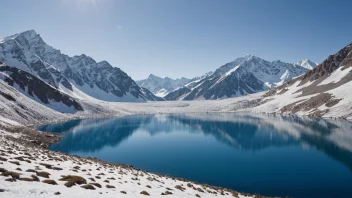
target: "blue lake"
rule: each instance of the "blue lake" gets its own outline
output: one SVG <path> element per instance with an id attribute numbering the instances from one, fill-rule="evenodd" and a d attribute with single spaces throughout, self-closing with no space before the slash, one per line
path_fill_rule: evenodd
<path id="1" fill-rule="evenodd" d="M 42 131 L 62 132 L 63 140 L 51 146 L 51 150 L 64 152 L 85 157 L 96 157 L 105 161 L 132 165 L 137 168 L 168 175 L 185 178 L 190 180 L 250 193 L 256 193 L 267 196 L 316 197 L 352 197 L 352 122 L 343 121 L 273 115 L 252 115 L 228 113 L 203 113 L 205 114 L 157 115 L 129 116 L 118 118 L 92 119 L 76 120 L 63 123 L 46 125 L 38 128 Z"/>

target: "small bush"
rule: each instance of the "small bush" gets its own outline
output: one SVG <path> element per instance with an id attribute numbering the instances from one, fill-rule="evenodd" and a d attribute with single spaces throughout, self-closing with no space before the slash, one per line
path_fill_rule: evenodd
<path id="1" fill-rule="evenodd" d="M 44 180 L 41 182 L 52 185 L 57 185 L 57 182 L 55 180 L 47 179 L 45 180 Z"/>
<path id="2" fill-rule="evenodd" d="M 58 171 L 63 170 L 62 168 L 58 167 L 52 167 L 53 170 L 60 170 Z"/>
<path id="3" fill-rule="evenodd" d="M 115 186 L 110 185 L 106 185 L 106 188 L 115 188 Z"/>
<path id="4" fill-rule="evenodd" d="M 31 176 L 33 180 L 34 181 L 39 182 L 40 180 L 37 176 L 33 175 L 31 175 Z"/>
<path id="5" fill-rule="evenodd" d="M 21 164 L 17 161 L 8 161 L 11 163 L 16 165 L 20 165 Z"/>
<path id="6" fill-rule="evenodd" d="M 164 191 L 166 192 L 161 193 L 161 195 L 169 195 L 173 194 L 173 193 L 169 191 Z"/>
<path id="7" fill-rule="evenodd" d="M 19 178 L 19 180 L 24 181 L 33 182 L 34 181 L 33 178 Z"/>
<path id="8" fill-rule="evenodd" d="M 14 178 L 7 178 L 9 179 L 5 179 L 5 181 L 14 182 L 16 182 L 16 179 Z"/>
<path id="9" fill-rule="evenodd" d="M 89 184 L 86 184 L 81 186 L 82 188 L 91 190 L 95 190 L 94 186 Z"/>
<path id="10" fill-rule="evenodd" d="M 10 171 L 5 171 L 7 172 L 3 172 L 2 175 L 8 177 L 6 176 L 10 176 L 15 179 L 19 179 L 20 177 L 19 176 L 20 174 L 16 172 Z"/>
<path id="11" fill-rule="evenodd" d="M 169 191 L 165 191 L 165 194 L 168 195 L 173 194 L 173 193 Z"/>
<path id="12" fill-rule="evenodd" d="M 142 191 L 139 193 L 147 196 L 150 196 L 150 194 L 146 191 Z"/>
<path id="13" fill-rule="evenodd" d="M 119 191 L 123 194 L 128 194 L 124 191 Z"/>
<path id="14" fill-rule="evenodd" d="M 197 191 L 204 193 L 204 189 L 203 191 L 201 188 L 197 188 L 196 187 Z"/>
<path id="15" fill-rule="evenodd" d="M 100 185 L 102 184 L 96 183 L 90 183 L 90 184 L 95 186 L 99 188 L 103 187 Z"/>
<path id="16" fill-rule="evenodd" d="M 179 185 L 176 185 L 175 188 L 179 190 L 184 191 L 185 189 L 185 188 Z"/>
<path id="17" fill-rule="evenodd" d="M 27 169 L 29 170 L 26 170 L 26 172 L 32 172 L 36 173 L 36 170 L 31 169 Z"/>
<path id="18" fill-rule="evenodd" d="M 7 159 L 0 156 L 0 161 L 7 161 Z"/>
<path id="19" fill-rule="evenodd" d="M 39 172 L 36 172 L 36 175 L 41 177 L 48 178 L 49 178 L 50 173 L 43 171 Z"/>
<path id="20" fill-rule="evenodd" d="M 0 168 L 0 172 L 2 173 L 7 172 L 7 170 L 3 168 Z"/>
<path id="21" fill-rule="evenodd" d="M 62 181 L 66 181 L 66 183 L 64 185 L 67 187 L 72 187 L 72 186 L 77 184 L 80 185 L 85 184 L 87 183 L 85 179 L 83 177 L 77 176 L 67 175 L 69 176 L 64 176 L 60 179 L 58 180 Z"/>

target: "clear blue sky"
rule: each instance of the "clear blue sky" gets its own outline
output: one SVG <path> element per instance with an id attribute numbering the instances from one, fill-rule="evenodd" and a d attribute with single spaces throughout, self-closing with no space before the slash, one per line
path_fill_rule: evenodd
<path id="1" fill-rule="evenodd" d="M 352 42 L 352 27 L 351 23 L 352 1 L 347 0 L 198 0 L 24 0 L 5 0 L 0 2 L 0 38 L 29 29 L 35 29 L 44 39 L 47 43 L 69 55 L 78 55 L 84 53 L 92 57 L 98 61 L 105 60 L 122 69 L 135 79 L 141 79 L 146 77 L 151 73 L 161 76 L 180 77 L 193 77 L 215 69 L 225 63 L 231 61 L 237 57 L 252 54 L 268 60 L 280 60 L 288 62 L 293 62 L 306 58 L 320 62 L 346 45 Z"/>

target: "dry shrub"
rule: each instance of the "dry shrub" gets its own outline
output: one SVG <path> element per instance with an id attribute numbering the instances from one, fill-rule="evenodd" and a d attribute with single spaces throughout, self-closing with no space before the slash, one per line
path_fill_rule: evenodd
<path id="1" fill-rule="evenodd" d="M 77 176 L 70 175 L 66 176 L 62 176 L 62 178 L 58 180 L 62 181 L 66 181 L 66 183 L 64 185 L 67 187 L 72 187 L 74 185 L 79 184 L 77 185 L 85 184 L 87 183 L 85 179 L 83 177 Z"/>
<path id="2" fill-rule="evenodd" d="M 139 193 L 147 196 L 150 196 L 150 194 L 146 191 L 142 191 Z"/>
<path id="3" fill-rule="evenodd" d="M 91 190 L 95 190 L 94 186 L 89 184 L 86 184 L 81 186 L 82 188 Z"/>
<path id="4" fill-rule="evenodd" d="M 50 173 L 43 171 L 39 172 L 36 172 L 36 175 L 41 177 L 48 178 L 49 178 Z"/>
<path id="5" fill-rule="evenodd" d="M 45 180 L 42 181 L 42 182 L 47 184 L 56 185 L 57 185 L 57 182 L 55 180 L 47 179 Z"/>

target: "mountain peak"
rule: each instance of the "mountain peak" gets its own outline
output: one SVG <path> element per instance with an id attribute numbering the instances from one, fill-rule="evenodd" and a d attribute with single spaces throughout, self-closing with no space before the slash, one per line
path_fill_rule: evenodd
<path id="1" fill-rule="evenodd" d="M 33 29 L 29 30 L 27 30 L 20 33 L 18 34 L 22 34 L 33 35 L 37 35 L 38 33 Z"/>
<path id="2" fill-rule="evenodd" d="M 20 36 L 21 37 L 22 37 L 28 40 L 32 40 L 37 37 L 39 36 L 40 38 L 40 35 L 34 30 L 29 30 L 22 32 L 16 35 L 15 38 Z"/>
<path id="3" fill-rule="evenodd" d="M 34 31 L 36 30 L 29 30 L 19 33 L 9 36 L 5 37 L 0 39 L 0 43 L 6 42 L 6 41 L 14 39 L 18 37 L 19 36 L 21 36 L 26 38 L 30 37 L 29 38 L 35 37 L 34 36 L 38 34 Z"/>
<path id="4" fill-rule="evenodd" d="M 293 64 L 296 65 L 297 65 L 305 68 L 310 70 L 314 68 L 319 64 L 308 59 L 304 59 L 300 61 L 299 61 Z"/>
<path id="5" fill-rule="evenodd" d="M 159 78 L 157 79 L 162 78 L 153 74 L 151 74 L 147 77 L 150 79 Z"/>

